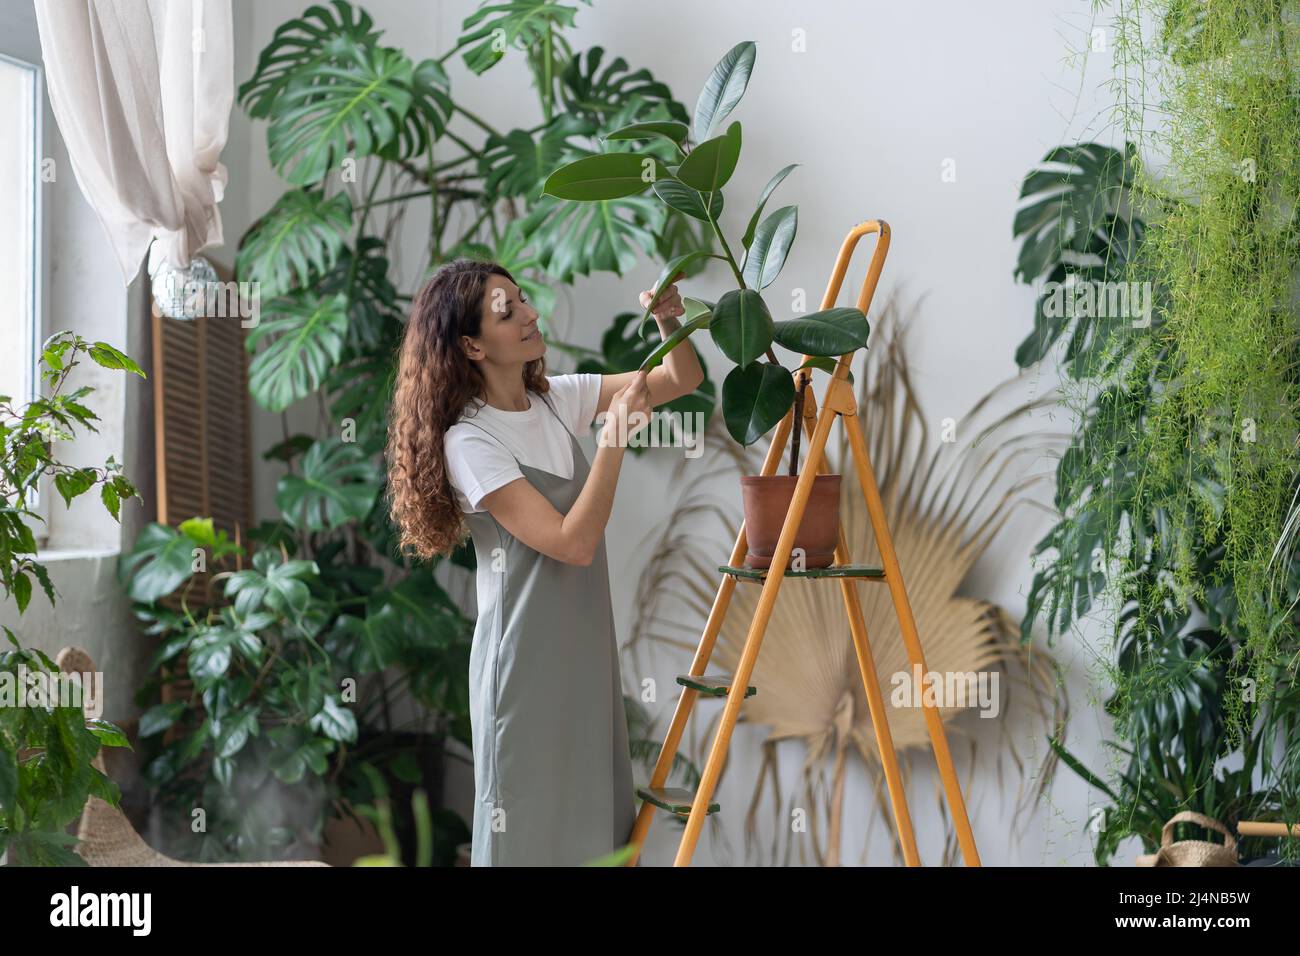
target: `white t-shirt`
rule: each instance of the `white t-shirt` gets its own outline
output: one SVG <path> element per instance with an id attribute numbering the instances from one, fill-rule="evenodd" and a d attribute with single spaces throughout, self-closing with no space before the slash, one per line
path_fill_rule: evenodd
<path id="1" fill-rule="evenodd" d="M 518 462 L 567 478 L 574 476 L 574 463 L 571 444 L 564 425 L 579 439 L 588 432 L 597 412 L 602 376 L 596 372 L 547 376 L 551 388 L 547 395 L 556 409 L 553 414 L 541 396 L 529 391 L 531 406 L 527 411 L 504 411 L 478 401 L 470 402 L 458 423 L 446 430 L 444 448 L 449 478 L 459 505 L 464 513 L 478 513 L 480 500 L 493 491 L 523 476 Z M 474 424 L 466 424 L 465 418 L 472 418 Z"/>

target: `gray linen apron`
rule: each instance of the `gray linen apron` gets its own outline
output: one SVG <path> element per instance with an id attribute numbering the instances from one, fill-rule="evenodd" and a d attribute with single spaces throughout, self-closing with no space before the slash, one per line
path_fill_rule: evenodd
<path id="1" fill-rule="evenodd" d="M 464 515 L 476 550 L 478 614 L 469 663 L 470 703 L 476 793 L 472 829 L 471 866 L 574 866 L 608 853 L 628 843 L 636 813 L 628 733 L 609 583 L 604 537 L 590 566 L 569 565 L 526 546 L 485 511 Z M 589 462 L 568 426 L 575 471 L 570 480 L 519 462 L 525 478 L 563 515 L 573 506 L 589 473 Z M 541 396 L 554 415 L 549 397 Z"/>

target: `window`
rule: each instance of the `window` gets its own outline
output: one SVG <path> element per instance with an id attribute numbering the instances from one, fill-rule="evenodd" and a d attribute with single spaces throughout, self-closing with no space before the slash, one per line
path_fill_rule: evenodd
<path id="1" fill-rule="evenodd" d="M 17 412 L 37 394 L 36 352 L 43 335 L 42 307 L 43 275 L 40 161 L 42 142 L 42 91 L 40 66 L 0 53 L 0 127 L 7 134 L 0 138 L 0 223 L 6 224 L 0 230 L 0 395 L 8 396 L 10 406 Z M 46 538 L 48 480 L 43 480 L 26 504 L 44 520 L 32 526 L 39 546 Z"/>
<path id="2" fill-rule="evenodd" d="M 0 221 L 6 225 L 0 232 L 0 353 L 0 394 L 10 396 L 15 407 L 28 403 L 35 391 L 35 355 L 40 331 L 41 300 L 40 160 L 40 67 L 0 54 L 0 128 L 6 131 L 0 142 Z"/>

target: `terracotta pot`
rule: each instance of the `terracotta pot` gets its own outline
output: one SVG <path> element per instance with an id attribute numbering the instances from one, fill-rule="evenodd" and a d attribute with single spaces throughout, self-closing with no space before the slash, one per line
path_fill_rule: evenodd
<path id="1" fill-rule="evenodd" d="M 773 475 L 769 476 L 741 476 L 741 484 L 748 549 L 745 560 L 746 567 L 769 568 L 799 476 Z M 839 505 L 841 474 L 816 475 L 800 527 L 795 537 L 794 548 L 803 550 L 805 568 L 823 568 L 832 564 L 839 531 Z"/>

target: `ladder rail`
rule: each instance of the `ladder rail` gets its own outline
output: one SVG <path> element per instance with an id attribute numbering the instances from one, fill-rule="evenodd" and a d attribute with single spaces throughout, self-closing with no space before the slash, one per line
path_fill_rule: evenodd
<path id="1" fill-rule="evenodd" d="M 765 631 L 782 584 L 797 532 L 817 474 L 816 469 L 805 468 L 798 477 L 787 514 L 743 649 L 733 677 L 733 686 L 744 687 L 749 683 Z M 689 866 L 719 776 L 744 697 L 734 693 L 728 695 L 698 787 L 675 860 L 674 866 Z M 820 414 L 808 451 L 809 459 L 815 462 L 823 452 L 836 412 L 829 406 L 825 406 Z M 793 408 L 785 415 L 785 420 L 793 420 Z"/>
<path id="2" fill-rule="evenodd" d="M 862 493 L 866 499 L 868 511 L 900 628 L 900 633 L 911 664 L 924 675 L 929 673 L 912 610 L 887 522 L 882 501 L 864 438 L 859 427 L 846 427 Z M 964 860 L 967 866 L 981 866 L 980 860 L 941 716 L 927 693 L 922 695 L 922 711 Z"/>
<path id="3" fill-rule="evenodd" d="M 685 687 L 675 707 L 674 714 L 651 776 L 650 788 L 658 788 L 664 785 L 671 770 L 684 729 L 698 696 L 698 691 Z M 704 676 L 737 582 L 735 577 L 723 574 L 698 648 L 689 671 L 692 676 Z M 653 819 L 655 807 L 648 802 L 643 802 L 639 809 L 629 841 L 635 847 L 625 865 L 635 866 Z M 767 476 L 774 475 L 780 463 L 789 434 L 791 416 L 787 415 L 779 425 L 770 445 L 760 474 Z M 737 566 L 743 559 L 748 547 L 746 526 L 742 519 L 729 563 Z"/>
<path id="4" fill-rule="evenodd" d="M 855 580 L 844 578 L 840 583 L 860 674 L 863 684 L 873 731 L 885 778 L 893 815 L 905 865 L 920 866 L 913 825 L 884 701 Z M 841 525 L 836 554 L 836 562 L 849 563 L 852 559 L 844 530 Z M 829 473 L 829 463 L 823 454 L 818 464 L 818 472 Z M 852 426 L 847 421 L 841 422 L 846 427 L 857 428 L 856 400 L 850 398 L 855 415 Z M 813 405 L 815 415 L 815 397 L 810 395 L 807 400 Z M 806 412 L 805 427 L 810 427 Z"/>

